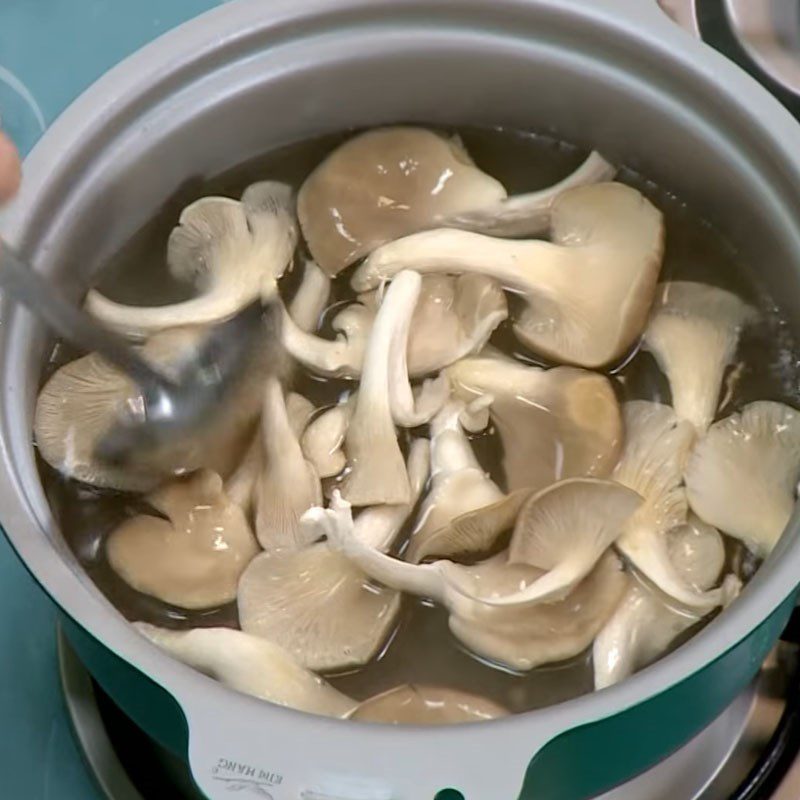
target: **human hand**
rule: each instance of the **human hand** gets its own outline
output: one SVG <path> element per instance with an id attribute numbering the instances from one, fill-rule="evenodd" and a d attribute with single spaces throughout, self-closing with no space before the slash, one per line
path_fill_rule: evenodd
<path id="1" fill-rule="evenodd" d="M 9 200 L 17 191 L 21 178 L 21 166 L 19 157 L 15 147 L 8 137 L 0 131 L 0 205 Z"/>

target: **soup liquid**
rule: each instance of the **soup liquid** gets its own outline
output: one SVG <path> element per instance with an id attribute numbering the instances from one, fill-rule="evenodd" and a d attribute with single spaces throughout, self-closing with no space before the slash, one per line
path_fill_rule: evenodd
<path id="1" fill-rule="evenodd" d="M 482 661 L 466 651 L 448 631 L 446 611 L 414 598 L 406 597 L 397 629 L 373 663 L 345 674 L 326 676 L 337 688 L 359 700 L 406 682 L 450 686 L 490 698 L 514 712 L 523 712 L 592 691 L 591 651 L 568 661 L 517 674 Z M 729 244 L 706 222 L 674 196 L 635 173 L 622 169 L 616 178 L 642 191 L 666 215 L 666 253 L 660 278 L 701 281 L 727 288 L 762 310 L 762 322 L 743 333 L 736 365 L 729 372 L 721 417 L 754 400 L 778 400 L 797 406 L 798 353 L 770 298 L 766 297 Z M 115 300 L 136 304 L 162 304 L 190 297 L 191 290 L 170 278 L 165 261 L 166 240 L 182 209 L 201 196 L 219 194 L 238 198 L 247 184 L 264 179 L 282 180 L 298 189 L 306 175 L 350 133 L 325 137 L 284 148 L 212 179 L 198 177 L 181 186 L 153 219 L 125 245 L 101 274 L 98 287 Z M 238 625 L 235 603 L 199 612 L 174 608 L 132 589 L 115 574 L 106 561 L 104 543 L 108 535 L 124 518 L 147 509 L 143 501 L 133 495 L 94 489 L 63 478 L 43 462 L 40 467 L 47 494 L 68 544 L 102 592 L 131 621 L 141 620 L 170 628 Z M 494 129 L 467 129 L 458 131 L 477 164 L 508 187 L 509 194 L 529 191 L 554 183 L 576 168 L 588 153 L 545 136 Z M 669 387 L 649 353 L 638 353 L 609 370 L 621 400 L 639 398 L 670 403 Z M 294 387 L 320 407 L 335 403 L 354 384 L 298 372 Z M 472 440 L 482 465 L 502 487 L 500 443 L 490 431 Z M 492 345 L 529 363 L 547 365 L 517 342 L 506 322 L 492 337 Z M 727 539 L 731 564 L 746 579 L 753 566 L 739 545 Z M 331 303 L 352 299 L 348 271 L 334 282 Z M 297 268 L 281 279 L 282 296 L 290 298 L 303 272 Z M 57 345 L 47 373 L 77 355 Z M 323 322 L 322 335 L 331 334 Z"/>

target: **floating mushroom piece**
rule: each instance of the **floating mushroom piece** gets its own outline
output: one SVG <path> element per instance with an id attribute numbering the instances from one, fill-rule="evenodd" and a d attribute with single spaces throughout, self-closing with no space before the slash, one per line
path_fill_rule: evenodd
<path id="1" fill-rule="evenodd" d="M 699 591 L 682 579 L 669 556 L 667 531 L 685 522 L 688 509 L 682 474 L 696 433 L 691 423 L 680 420 L 670 406 L 644 401 L 630 401 L 623 406 L 626 440 L 622 456 L 614 472 L 614 479 L 636 491 L 645 499 L 645 503 L 630 521 L 616 545 L 629 561 L 664 593 L 687 607 L 706 612 L 724 602 L 722 590 Z"/>
<path id="2" fill-rule="evenodd" d="M 593 645 L 593 657 L 595 689 L 601 689 L 616 683 L 652 662 L 665 653 L 679 635 L 698 623 L 704 617 L 701 613 L 670 607 L 665 596 L 637 581 L 632 583 L 612 617 L 599 633 Z M 724 543 L 718 531 L 691 514 L 688 522 L 667 533 L 668 549 L 673 566 L 682 581 L 695 587 L 698 592 L 708 591 L 716 584 L 723 569 L 725 558 Z M 742 584 L 732 575 L 726 578 L 726 604 L 736 596 Z"/>
<path id="3" fill-rule="evenodd" d="M 588 476 L 606 477 L 614 467 L 622 444 L 623 431 L 619 405 L 610 382 L 604 376 L 571 367 L 559 367 L 547 370 L 521 364 L 505 358 L 479 357 L 462 359 L 447 370 L 455 396 L 470 401 L 485 395 L 491 395 L 490 414 L 503 446 L 503 466 L 508 490 L 527 489 L 538 491 L 563 478 Z"/>
<path id="4" fill-rule="evenodd" d="M 652 315 L 643 339 L 644 348 L 651 351 L 670 382 L 673 406 L 678 417 L 691 423 L 701 432 L 708 428 L 716 414 L 724 371 L 734 358 L 741 328 L 757 319 L 757 312 L 735 295 L 720 288 L 687 281 L 673 281 L 660 285 Z"/>
<path id="5" fill-rule="evenodd" d="M 347 717 L 358 704 L 300 665 L 280 646 L 255 636 L 228 628 L 200 628 L 184 631 L 167 630 L 148 624 L 139 622 L 134 624 L 138 631 L 157 646 L 175 658 L 217 680 L 234 690 L 277 704 L 303 711 L 334 717 Z"/>
<path id="6" fill-rule="evenodd" d="M 745 406 L 742 411 L 713 424 L 693 450 L 685 471 L 686 491 L 691 508 L 700 518 L 727 534 L 739 539 L 758 557 L 766 557 L 775 545 L 789 521 L 794 507 L 796 487 L 800 476 L 800 412 L 781 403 L 758 401 Z"/>
<path id="7" fill-rule="evenodd" d="M 438 218 L 492 204 L 507 196 L 502 184 L 475 167 L 458 139 L 416 127 L 391 127 L 368 131 L 349 140 L 332 152 L 306 179 L 298 193 L 298 214 L 303 233 L 310 250 L 320 267 L 332 276 L 383 243 L 431 225 Z"/>
<path id="8" fill-rule="evenodd" d="M 282 329 L 282 341 L 287 351 L 295 360 L 315 373 L 330 377 L 357 378 L 361 374 L 367 342 L 374 320 L 374 312 L 362 304 L 352 303 L 336 314 L 330 325 L 336 334 L 336 339 L 326 339 L 306 331 L 296 324 L 289 312 L 284 313 Z"/>
<path id="9" fill-rule="evenodd" d="M 345 467 L 347 460 L 343 450 L 343 445 L 354 407 L 354 397 L 325 410 L 311 421 L 301 437 L 301 446 L 305 457 L 315 468 L 320 478 L 332 477 L 341 473 Z"/>
<path id="10" fill-rule="evenodd" d="M 484 553 L 490 549 L 500 534 L 512 526 L 518 509 L 527 497 L 528 492 L 524 490 L 506 496 L 482 469 L 462 428 L 460 420 L 465 408 L 464 402 L 451 400 L 433 420 L 431 426 L 431 487 L 421 507 L 418 521 L 412 534 L 405 556 L 407 560 L 416 563 L 431 556 L 450 557 L 462 554 Z"/>
<path id="11" fill-rule="evenodd" d="M 260 405 L 258 385 L 262 377 L 260 373 L 248 376 L 236 393 L 235 412 L 218 417 L 201 436 L 188 443 L 183 441 L 173 447 L 162 448 L 145 462 L 124 468 L 107 465 L 95 456 L 96 444 L 125 414 L 127 408 L 141 403 L 140 391 L 132 381 L 96 354 L 90 354 L 67 364 L 56 371 L 40 391 L 35 409 L 34 434 L 39 453 L 53 467 L 66 476 L 97 486 L 133 491 L 148 491 L 176 473 L 190 471 L 205 466 L 225 476 L 233 469 L 256 419 Z M 142 355 L 150 364 L 170 374 L 177 372 L 183 363 L 192 359 L 201 340 L 202 330 L 195 328 L 177 328 L 156 335 L 142 348 Z"/>
<path id="12" fill-rule="evenodd" d="M 307 668 L 319 671 L 340 670 L 369 663 L 383 645 L 395 626 L 401 598 L 397 591 L 371 584 L 368 576 L 343 555 L 330 549 L 326 543 L 318 543 L 297 552 L 264 553 L 253 560 L 242 576 L 238 594 L 239 617 L 242 630 L 280 644 Z M 384 551 L 392 544 L 423 488 L 428 476 L 429 450 L 427 440 L 416 440 L 409 449 L 408 472 L 412 490 L 411 504 L 372 507 L 363 511 L 354 522 L 354 534 L 367 546 Z M 316 530 L 307 538 L 318 538 L 320 531 Z"/>
<path id="13" fill-rule="evenodd" d="M 247 187 L 240 202 L 222 197 L 204 197 L 184 209 L 177 227 L 173 229 L 168 242 L 167 260 L 171 274 L 177 278 L 193 282 L 199 291 L 198 296 L 184 302 L 152 307 L 123 305 L 110 300 L 95 290 L 88 292 L 86 309 L 107 326 L 133 338 L 142 338 L 161 330 L 178 326 L 213 323 L 227 319 L 270 290 L 291 261 L 298 236 L 293 213 L 293 197 L 289 186 L 275 182 L 260 182 Z"/>
<path id="14" fill-rule="evenodd" d="M 453 215 L 441 221 L 442 225 L 500 237 L 514 237 L 533 236 L 546 232 L 550 226 L 552 209 L 555 200 L 566 190 L 583 185 L 611 181 L 617 170 L 597 152 L 593 150 L 586 159 L 576 170 L 554 185 L 537 191 L 508 197 L 486 207 Z"/>
<path id="15" fill-rule="evenodd" d="M 532 235 L 546 230 L 552 203 L 561 192 L 576 185 L 611 179 L 616 170 L 594 152 L 576 172 L 550 188 L 510 198 L 502 184 L 477 168 L 458 137 L 450 137 L 418 127 L 388 127 L 369 131 L 352 138 L 336 149 L 308 176 L 298 195 L 298 213 L 305 238 L 319 264 L 331 277 L 381 244 L 420 230 L 443 225 L 503 235 Z"/>
<path id="16" fill-rule="evenodd" d="M 305 332 L 312 332 L 317 329 L 321 315 L 327 304 L 330 293 L 330 278 L 311 260 L 306 260 L 302 280 L 288 308 L 289 315 L 299 329 Z"/>
<path id="17" fill-rule="evenodd" d="M 243 511 L 226 496 L 220 476 L 208 470 L 201 470 L 186 478 L 176 479 L 147 496 L 147 502 L 167 519 L 143 513 L 127 520 L 112 532 L 106 544 L 107 557 L 114 571 L 134 589 L 176 606 L 189 609 L 202 609 L 225 604 L 235 599 L 240 575 L 259 550 Z"/>
<path id="18" fill-rule="evenodd" d="M 534 566 L 546 572 L 537 580 L 506 595 L 492 594 L 480 595 L 484 603 L 500 606 L 523 606 L 563 599 L 591 572 L 603 554 L 618 538 L 628 521 L 644 502 L 641 496 L 627 487 L 613 481 L 586 478 L 564 480 L 540 492 L 528 500 L 519 511 L 508 551 L 508 563 Z"/>
<path id="19" fill-rule="evenodd" d="M 480 275 L 424 275 L 420 295 L 411 321 L 407 356 L 409 372 L 414 378 L 436 372 L 466 356 L 481 350 L 495 329 L 509 315 L 506 299 L 500 286 L 493 279 Z M 381 289 L 359 295 L 360 302 L 377 313 Z"/>
<path id="20" fill-rule="evenodd" d="M 447 274 L 478 273 L 495 279 L 505 287 L 523 294 L 527 307 L 514 321 L 514 331 L 527 346 L 552 360 L 595 368 L 618 360 L 629 351 L 645 327 L 662 260 L 664 244 L 664 227 L 661 213 L 636 190 L 619 183 L 602 183 L 570 189 L 558 197 L 552 207 L 550 232 L 553 243 L 537 240 L 505 240 L 459 230 L 438 229 L 405 237 L 375 249 L 353 275 L 352 284 L 357 291 L 369 290 L 404 269 Z"/>
<path id="21" fill-rule="evenodd" d="M 435 600 L 448 609 L 450 629 L 464 644 L 478 654 L 516 670 L 528 670 L 540 665 L 569 658 L 585 650 L 611 614 L 626 589 L 628 580 L 613 553 L 606 553 L 592 572 L 568 595 L 560 601 L 502 606 L 487 603 L 487 599 L 508 596 L 533 584 L 547 573 L 526 564 L 510 564 L 505 552 L 472 566 L 464 566 L 446 560 L 420 565 L 410 564 L 382 553 L 360 541 L 354 534 L 350 506 L 335 492 L 329 509 L 312 509 L 305 518 L 328 537 L 328 542 L 374 579 L 386 586 Z"/>
<path id="22" fill-rule="evenodd" d="M 367 348 L 362 377 L 353 413 L 345 439 L 345 450 L 350 468 L 342 483 L 342 494 L 352 505 L 363 506 L 409 502 L 410 492 L 405 467 L 396 434 L 393 415 L 398 409 L 399 392 L 410 392 L 407 375 L 398 370 L 393 350 L 395 334 L 406 325 L 419 293 L 421 280 L 417 273 L 406 272 L 397 276 L 388 288 L 374 323 Z M 443 401 L 441 387 L 431 383 L 434 393 Z M 435 411 L 438 400 L 435 396 L 425 409 Z M 414 404 L 421 408 L 422 404 L 417 400 Z M 405 411 L 412 411 L 406 403 Z"/>
<path id="23" fill-rule="evenodd" d="M 303 537 L 299 522 L 300 517 L 307 509 L 321 502 L 321 488 L 319 479 L 311 464 L 304 458 L 298 437 L 298 417 L 296 413 L 293 427 L 280 381 L 271 375 L 265 383 L 261 426 L 263 454 L 263 465 L 256 488 L 256 534 L 261 545 L 267 551 L 285 549 L 294 550 L 311 543 Z"/>
<path id="24" fill-rule="evenodd" d="M 351 715 L 350 719 L 366 722 L 393 724 L 440 725 L 483 721 L 507 716 L 509 712 L 501 706 L 487 699 L 473 694 L 450 688 L 404 684 L 362 702 Z"/>

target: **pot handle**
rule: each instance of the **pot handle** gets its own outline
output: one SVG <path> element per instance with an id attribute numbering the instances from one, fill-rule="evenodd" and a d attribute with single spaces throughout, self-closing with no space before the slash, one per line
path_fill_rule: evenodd
<path id="1" fill-rule="evenodd" d="M 729 15 L 726 11 L 725 0 L 655 0 L 655 4 L 661 9 L 663 15 L 726 57 L 746 72 L 779 101 L 796 119 L 800 120 L 800 96 L 767 72 L 751 57 L 742 45 L 734 32 Z"/>

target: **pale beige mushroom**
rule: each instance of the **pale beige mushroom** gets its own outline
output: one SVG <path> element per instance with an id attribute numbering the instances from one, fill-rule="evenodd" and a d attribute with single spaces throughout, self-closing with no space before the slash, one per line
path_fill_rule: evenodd
<path id="1" fill-rule="evenodd" d="M 388 289 L 374 323 L 367 348 L 363 373 L 353 413 L 345 438 L 345 447 L 349 468 L 342 482 L 342 494 L 352 505 L 363 506 L 409 502 L 410 492 L 405 466 L 398 442 L 392 413 L 397 410 L 397 394 L 403 383 L 409 394 L 408 376 L 399 374 L 394 361 L 394 335 L 405 325 L 419 294 L 420 278 L 416 273 L 406 272 L 397 276 Z M 435 402 L 427 407 L 435 410 Z"/>
<path id="2" fill-rule="evenodd" d="M 540 665 L 569 658 L 586 649 L 613 611 L 627 587 L 627 578 L 621 570 L 619 561 L 611 551 L 603 555 L 594 570 L 565 598 L 559 601 L 499 606 L 490 602 L 493 598 L 507 596 L 531 586 L 548 573 L 527 564 L 510 564 L 505 552 L 472 566 L 466 566 L 447 561 L 416 565 L 393 558 L 361 542 L 355 535 L 350 506 L 335 492 L 329 509 L 312 509 L 305 517 L 328 537 L 328 542 L 375 580 L 388 587 L 432 599 L 448 608 L 450 630 L 468 647 L 480 655 L 518 670 L 528 670 Z"/>
<path id="3" fill-rule="evenodd" d="M 256 534 L 261 545 L 267 551 L 287 549 L 293 550 L 310 543 L 304 537 L 299 525 L 299 518 L 307 509 L 321 502 L 321 488 L 319 478 L 312 466 L 303 456 L 298 437 L 296 420 L 293 428 L 287 408 L 287 402 L 278 378 L 270 375 L 265 384 L 261 426 L 263 453 L 263 464 L 255 491 L 256 523 Z"/>
<path id="4" fill-rule="evenodd" d="M 670 382 L 673 406 L 678 417 L 691 423 L 701 432 L 706 430 L 716 415 L 724 371 L 734 359 L 741 329 L 756 320 L 756 311 L 735 295 L 719 288 L 687 281 L 674 281 L 660 285 L 652 315 L 643 339 L 644 348 L 651 351 Z"/>
<path id="5" fill-rule="evenodd" d="M 132 467 L 118 468 L 101 462 L 95 455 L 96 444 L 124 415 L 130 407 L 135 407 L 142 403 L 139 389 L 128 378 L 94 353 L 69 363 L 57 370 L 44 385 L 37 399 L 34 423 L 35 442 L 42 458 L 64 475 L 93 485 L 131 491 L 148 491 L 172 475 L 207 467 L 223 475 L 230 473 L 240 457 L 258 415 L 261 374 L 257 369 L 237 389 L 234 413 L 220 415 L 196 440 L 161 449 L 145 462 L 139 459 Z M 143 348 L 142 355 L 149 363 L 169 374 L 177 373 L 183 363 L 193 358 L 202 337 L 202 329 L 178 328 L 155 335 Z"/>
<path id="6" fill-rule="evenodd" d="M 449 137 L 418 127 L 392 127 L 368 131 L 349 140 L 332 152 L 307 178 L 298 195 L 298 211 L 304 235 L 314 256 L 330 275 L 334 275 L 379 245 L 420 230 L 445 225 L 501 235 L 532 235 L 546 230 L 553 201 L 560 193 L 574 186 L 610 179 L 616 171 L 598 153 L 592 153 L 580 168 L 552 187 L 509 198 L 503 185 L 477 168 L 458 137 Z"/>
<path id="7" fill-rule="evenodd" d="M 446 370 L 456 396 L 469 401 L 485 395 L 491 395 L 490 414 L 503 446 L 503 466 L 508 490 L 526 489 L 539 490 L 562 478 L 587 476 L 606 477 L 614 467 L 622 444 L 623 431 L 619 405 L 610 382 L 604 376 L 571 367 L 560 367 L 547 370 L 521 364 L 505 358 L 480 357 L 461 360 Z"/>
<path id="8" fill-rule="evenodd" d="M 533 566 L 546 571 L 538 579 L 506 595 L 490 593 L 481 595 L 482 601 L 490 605 L 519 607 L 563 599 L 591 572 L 603 554 L 619 537 L 628 521 L 643 503 L 642 496 L 614 481 L 584 478 L 564 480 L 540 492 L 526 502 L 518 514 L 508 551 L 508 563 Z"/>
<path id="9" fill-rule="evenodd" d="M 704 613 L 670 606 L 665 596 L 637 581 L 632 583 L 612 617 L 599 633 L 593 644 L 594 688 L 601 689 L 616 683 L 654 661 L 668 650 L 678 636 L 700 622 Z M 691 515 L 689 521 L 665 534 L 671 563 L 682 581 L 693 586 L 699 592 L 707 592 L 717 583 L 725 562 L 724 544 L 718 531 Z M 736 576 L 730 575 L 725 579 L 726 605 L 738 594 L 741 584 Z"/>
<path id="10" fill-rule="evenodd" d="M 311 260 L 306 260 L 302 280 L 288 308 L 289 315 L 299 329 L 306 332 L 312 332 L 317 330 L 321 316 L 327 304 L 330 293 L 330 278 Z"/>
<path id="11" fill-rule="evenodd" d="M 482 349 L 495 329 L 508 315 L 507 301 L 501 287 L 493 279 L 480 275 L 424 275 L 420 295 L 411 321 L 407 357 L 409 374 L 416 377 L 436 372 L 453 363 Z M 359 301 L 376 314 L 379 306 L 380 289 L 360 294 Z"/>
<path id="12" fill-rule="evenodd" d="M 157 646 L 178 660 L 200 671 L 237 691 L 280 705 L 307 712 L 334 717 L 348 717 L 358 704 L 313 673 L 299 665 L 286 651 L 272 642 L 229 628 L 200 628 L 184 631 L 172 631 L 141 622 L 134 624 L 138 631 Z"/>
<path id="13" fill-rule="evenodd" d="M 123 580 L 135 589 L 173 605 L 189 609 L 201 609 L 225 604 L 235 599 L 240 575 L 259 550 L 243 511 L 226 496 L 220 476 L 209 470 L 200 470 L 187 478 L 176 479 L 146 497 L 147 503 L 167 518 L 141 514 L 126 520 L 112 532 L 106 544 L 106 552 L 110 565 Z"/>
<path id="14" fill-rule="evenodd" d="M 490 549 L 500 534 L 512 526 L 517 512 L 529 493 L 524 490 L 506 496 L 483 470 L 477 460 L 469 440 L 462 430 L 461 417 L 466 408 L 464 402 L 451 400 L 433 420 L 431 426 L 431 486 L 422 504 L 405 556 L 407 560 L 416 563 L 430 556 L 447 557 L 463 554 L 484 553 Z"/>
<path id="15" fill-rule="evenodd" d="M 566 190 L 553 204 L 550 233 L 553 243 L 537 240 L 506 240 L 458 230 L 442 229 L 414 234 L 382 246 L 372 252 L 355 273 L 351 283 L 357 291 L 369 290 L 402 270 L 448 274 L 477 273 L 496 279 L 505 287 L 521 293 L 526 302 L 525 310 L 514 320 L 514 331 L 527 346 L 553 360 L 594 368 L 619 360 L 631 349 L 645 327 L 662 260 L 664 244 L 664 227 L 661 213 L 638 191 L 619 183 L 602 183 Z"/>
<path id="16" fill-rule="evenodd" d="M 501 184 L 474 166 L 459 140 L 420 128 L 392 127 L 368 131 L 349 140 L 332 152 L 306 179 L 298 193 L 298 214 L 303 233 L 312 255 L 323 270 L 333 276 L 380 244 L 429 226 L 439 217 L 483 207 L 503 199 L 507 195 Z"/>
<path id="17" fill-rule="evenodd" d="M 685 474 L 687 496 L 692 510 L 707 523 L 740 540 L 758 557 L 766 557 L 779 539 L 793 512 L 797 484 L 800 477 L 800 412 L 780 403 L 761 401 L 745 406 L 742 411 L 713 424 L 694 449 L 689 459 Z"/>
<path id="18" fill-rule="evenodd" d="M 451 688 L 405 684 L 392 689 L 363 701 L 350 716 L 350 719 L 366 722 L 393 724 L 440 725 L 475 722 L 498 718 L 508 715 L 508 710 L 486 698 Z"/>
<path id="19" fill-rule="evenodd" d="M 368 663 L 381 648 L 396 624 L 401 598 L 397 591 L 372 584 L 366 574 L 343 555 L 332 550 L 323 542 L 295 552 L 264 553 L 253 560 L 242 576 L 238 593 L 239 620 L 243 630 L 280 644 L 307 668 L 319 671 L 341 670 Z M 372 507 L 364 510 L 354 522 L 354 534 L 367 546 L 383 551 L 390 547 L 423 489 L 428 475 L 428 444 L 426 440 L 416 440 L 409 451 L 408 470 L 412 492 L 410 504 Z M 313 526 L 309 539 L 319 538 L 320 531 Z"/>
<path id="20" fill-rule="evenodd" d="M 689 421 L 680 420 L 669 406 L 645 401 L 631 401 L 623 405 L 626 439 L 622 456 L 614 472 L 614 479 L 636 491 L 644 498 L 645 502 L 626 527 L 616 546 L 634 566 L 668 596 L 689 608 L 705 612 L 723 603 L 724 597 L 720 590 L 699 591 L 685 582 L 669 557 L 666 532 L 686 521 L 688 505 L 683 484 L 683 472 L 695 435 L 695 429 Z"/>
<path id="21" fill-rule="evenodd" d="M 141 338 L 161 330 L 178 326 L 213 323 L 227 319 L 270 290 L 291 261 L 297 239 L 297 231 L 292 208 L 292 192 L 288 186 L 275 182 L 255 183 L 246 189 L 240 202 L 222 197 L 204 197 L 183 210 L 179 224 L 170 234 L 167 256 L 170 272 L 177 278 L 193 282 L 200 293 L 189 301 L 150 307 L 124 305 L 110 300 L 94 289 L 86 297 L 86 309 L 107 326 L 133 338 Z"/>
<path id="22" fill-rule="evenodd" d="M 344 470 L 347 461 L 343 448 L 344 441 L 355 403 L 355 397 L 351 396 L 344 401 L 323 411 L 311 421 L 301 437 L 301 447 L 306 458 L 314 467 L 321 478 L 334 477 Z"/>

